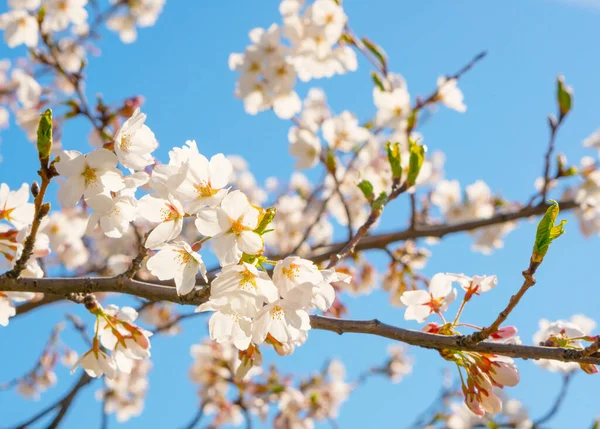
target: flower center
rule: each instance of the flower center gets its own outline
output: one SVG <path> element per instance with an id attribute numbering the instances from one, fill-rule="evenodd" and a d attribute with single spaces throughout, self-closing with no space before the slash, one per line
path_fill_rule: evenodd
<path id="1" fill-rule="evenodd" d="M 239 235 L 243 232 L 251 229 L 242 224 L 243 218 L 243 216 L 241 216 L 236 220 L 232 220 L 231 225 L 231 231 L 237 235 Z"/>
<path id="2" fill-rule="evenodd" d="M 194 187 L 196 191 L 199 195 L 201 197 L 206 198 L 210 197 L 214 195 L 219 191 L 217 190 L 213 190 L 211 185 L 210 182 L 206 182 L 202 181 L 194 186 Z"/>
<path id="3" fill-rule="evenodd" d="M 97 179 L 96 170 L 90 167 L 90 166 L 86 164 L 85 168 L 82 174 L 85 180 L 85 183 L 86 187 L 91 186 L 89 185 L 94 185 L 97 183 Z"/>
<path id="4" fill-rule="evenodd" d="M 179 213 L 176 208 L 172 205 L 167 203 L 164 208 L 161 208 L 160 211 L 162 222 L 166 222 L 175 220 L 181 217 Z"/>
<path id="5" fill-rule="evenodd" d="M 123 151 L 128 151 L 130 148 L 132 144 L 131 135 L 125 132 L 121 138 L 120 147 Z"/>
<path id="6" fill-rule="evenodd" d="M 284 267 L 282 270 L 283 274 L 289 279 L 292 280 L 297 277 L 298 277 L 300 269 L 299 266 L 298 266 L 294 264 L 290 264 L 288 268 Z"/>
<path id="7" fill-rule="evenodd" d="M 177 255 L 175 257 L 175 261 L 179 264 L 183 266 L 188 264 L 192 258 L 192 255 L 187 252 L 188 251 L 182 250 L 178 250 L 176 251 Z"/>
<path id="8" fill-rule="evenodd" d="M 247 290 L 257 289 L 257 284 L 255 278 L 256 277 L 248 268 L 244 268 L 246 269 L 240 273 L 241 277 L 240 282 L 240 288 Z"/>
<path id="9" fill-rule="evenodd" d="M 274 306 L 271 310 L 270 312 L 272 319 L 281 320 L 283 319 L 285 313 L 282 307 L 280 306 Z"/>

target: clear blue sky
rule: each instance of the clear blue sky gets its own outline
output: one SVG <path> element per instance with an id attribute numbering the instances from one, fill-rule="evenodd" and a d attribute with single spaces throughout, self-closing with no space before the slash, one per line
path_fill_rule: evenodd
<path id="1" fill-rule="evenodd" d="M 509 2 L 446 1 L 408 2 L 386 0 L 345 0 L 345 5 L 353 30 L 383 45 L 390 58 L 390 68 L 406 77 L 411 96 L 430 93 L 439 74 L 453 73 L 479 51 L 488 50 L 490 55 L 460 82 L 468 109 L 466 115 L 443 109 L 422 128 L 427 146 L 447 153 L 446 174 L 466 185 L 480 178 L 508 198 L 523 200 L 533 192 L 533 180 L 540 175 L 548 136 L 546 115 L 554 110 L 555 77 L 562 72 L 575 91 L 574 110 L 558 137 L 558 148 L 576 162 L 585 153 L 580 142 L 600 125 L 600 57 L 598 53 L 600 10 L 567 1 L 528 0 Z M 277 2 L 212 1 L 169 1 L 154 28 L 142 29 L 134 45 L 122 45 L 115 34 L 107 34 L 101 44 L 102 58 L 91 58 L 88 70 L 88 97 L 100 91 L 110 103 L 135 94 L 145 95 L 148 123 L 162 144 L 156 155 L 164 160 L 170 147 L 195 138 L 204 153 L 238 153 L 247 158 L 259 180 L 270 176 L 287 177 L 294 162 L 288 154 L 287 131 L 290 124 L 267 112 L 253 118 L 244 112 L 242 103 L 232 95 L 236 76 L 227 69 L 228 54 L 244 50 L 249 29 L 279 21 Z M 540 318 L 559 319 L 577 313 L 598 316 L 597 239 L 582 239 L 574 220 L 567 225 L 567 234 L 552 248 L 537 277 L 538 282 L 509 320 L 520 328 L 521 339 L 529 343 Z M 445 363 L 433 351 L 410 349 L 416 361 L 413 373 L 397 386 L 376 378 L 354 393 L 342 409 L 340 427 L 404 427 L 437 393 Z M 204 320 L 195 319 L 184 324 L 185 334 L 174 338 L 157 338 L 153 343 L 153 364 L 145 413 L 122 426 L 129 428 L 178 428 L 196 412 L 196 388 L 187 381 L 190 345 L 205 336 Z M 524 223 L 507 237 L 505 248 L 488 256 L 471 253 L 469 237 L 453 237 L 432 248 L 433 254 L 424 274 L 444 271 L 499 275 L 499 287 L 479 299 L 481 305 L 467 310 L 465 320 L 482 325 L 496 314 L 521 283 L 520 273 L 527 264 L 535 224 Z M 324 360 L 335 355 L 346 363 L 351 377 L 384 359 L 389 341 L 380 338 L 311 331 L 309 341 L 289 358 L 279 358 L 267 352 L 266 364 L 274 362 L 283 370 L 307 374 L 320 368 Z M 53 325 L 62 317 L 64 306 L 23 316 L 0 331 L 0 383 L 31 368 Z M 326 89 L 333 110 L 349 109 L 365 120 L 373 114 L 369 65 L 361 60 L 358 72 L 327 81 L 314 81 L 298 87 L 302 97 L 312 85 Z M 2 134 L 0 180 L 14 187 L 33 178 L 36 153 L 21 131 L 14 127 Z M 552 428 L 588 427 L 600 407 L 597 392 L 600 378 L 580 373 L 575 379 L 572 392 Z M 522 383 L 508 392 L 528 404 L 534 417 L 544 413 L 560 386 L 560 376 L 546 373 L 530 362 L 519 362 Z M 76 380 L 62 370 L 59 386 L 47 392 L 37 404 L 0 391 L 0 427 L 19 422 L 52 401 Z M 403 321 L 403 310 L 388 306 L 386 293 L 380 291 L 357 299 L 345 298 L 353 318 L 373 318 L 413 329 L 418 325 Z M 79 399 L 63 427 L 79 429 L 84 418 L 92 429 L 101 411 L 90 387 Z M 81 121 L 67 128 L 63 141 L 66 148 L 85 150 L 88 127 Z M 399 200 L 384 216 L 382 230 L 403 227 L 407 201 Z M 0 46 L 0 57 L 14 58 L 25 52 Z M 75 335 L 66 335 L 75 347 L 84 350 Z"/>

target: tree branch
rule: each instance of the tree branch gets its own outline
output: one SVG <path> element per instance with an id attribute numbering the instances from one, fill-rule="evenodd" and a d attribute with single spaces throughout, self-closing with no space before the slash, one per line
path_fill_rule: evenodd
<path id="1" fill-rule="evenodd" d="M 440 238 L 450 234 L 470 231 L 507 222 L 544 214 L 549 206 L 546 202 L 535 206 L 526 206 L 514 211 L 506 212 L 497 214 L 489 218 L 451 224 L 445 224 L 421 226 L 414 228 L 410 228 L 397 232 L 377 234 L 365 237 L 355 246 L 355 250 L 359 251 L 373 249 L 383 249 L 388 245 L 395 242 L 428 237 L 433 237 Z M 306 257 L 316 263 L 324 261 L 330 258 L 341 251 L 346 244 L 346 241 L 324 246 L 315 250 L 312 255 Z M 578 204 L 573 200 L 558 201 L 562 212 L 577 208 Z"/>
<path id="2" fill-rule="evenodd" d="M 444 336 L 405 329 L 388 325 L 376 320 L 345 320 L 312 315 L 311 324 L 314 329 L 327 330 L 341 334 L 347 332 L 361 333 L 381 336 L 417 346 L 436 349 L 448 349 L 488 353 L 526 359 L 544 359 L 595 364 L 600 364 L 600 356 L 593 355 L 586 357 L 581 350 L 516 345 L 490 342 L 483 342 L 476 344 L 463 344 L 460 336 Z M 184 296 L 178 296 L 175 288 L 137 281 L 123 276 L 102 278 L 56 278 L 36 279 L 22 278 L 18 279 L 0 278 L 0 290 L 7 291 L 40 292 L 66 296 L 75 293 L 114 292 L 137 296 L 153 301 L 170 301 L 176 303 L 190 305 L 200 305 L 208 299 L 208 288 L 198 289 Z"/>

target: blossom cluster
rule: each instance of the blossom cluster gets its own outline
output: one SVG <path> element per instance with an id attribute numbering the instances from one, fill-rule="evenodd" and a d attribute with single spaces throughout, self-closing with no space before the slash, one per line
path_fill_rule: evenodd
<path id="1" fill-rule="evenodd" d="M 232 54 L 229 59 L 229 68 L 240 72 L 235 94 L 243 100 L 246 112 L 253 114 L 272 108 L 279 118 L 289 119 L 301 110 L 300 98 L 294 89 L 297 78 L 306 81 L 316 78 L 328 77 L 356 70 L 357 60 L 355 52 L 341 39 L 347 19 L 342 7 L 339 3 L 332 0 L 317 0 L 303 8 L 303 1 L 295 0 L 284 0 L 279 7 L 284 25 L 273 24 L 268 29 L 256 28 L 248 33 L 252 44 L 248 46 L 243 54 Z M 288 40 L 287 45 L 281 41 L 282 36 Z"/>
<path id="2" fill-rule="evenodd" d="M 303 380 L 296 380 L 292 377 L 281 373 L 273 366 L 267 372 L 258 367 L 254 367 L 241 378 L 239 368 L 244 366 L 242 353 L 228 343 L 206 342 L 192 346 L 191 353 L 194 361 L 190 371 L 190 377 L 198 386 L 200 407 L 204 410 L 204 414 L 211 417 L 213 426 L 226 425 L 239 426 L 244 420 L 244 411 L 257 416 L 264 422 L 269 418 L 273 418 L 273 427 L 290 427 L 313 428 L 315 424 L 336 418 L 340 408 L 360 382 L 353 383 L 347 380 L 344 365 L 337 359 L 331 360 L 323 371 Z M 395 347 L 391 351 L 389 362 L 378 372 L 383 373 L 396 380 L 409 373 L 411 368 L 405 354 Z"/>

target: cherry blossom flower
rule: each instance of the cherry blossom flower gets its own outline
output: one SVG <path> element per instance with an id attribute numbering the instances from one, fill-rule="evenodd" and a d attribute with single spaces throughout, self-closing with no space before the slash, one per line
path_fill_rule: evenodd
<path id="1" fill-rule="evenodd" d="M 291 256 L 277 262 L 273 271 L 273 280 L 283 298 L 292 297 L 305 301 L 301 304 L 307 305 L 312 298 L 312 290 L 324 282 L 323 275 L 315 264 L 311 261 L 295 256 Z"/>
<path id="2" fill-rule="evenodd" d="M 39 101 L 40 96 L 42 92 L 42 87 L 33 77 L 21 69 L 14 69 L 11 75 L 12 81 L 18 85 L 16 92 L 17 98 L 23 107 L 34 107 Z"/>
<path id="3" fill-rule="evenodd" d="M 174 239 L 180 235 L 183 225 L 183 220 L 185 213 L 181 204 L 177 199 L 170 197 L 167 199 L 157 198 L 151 195 L 146 195 L 138 201 L 138 209 L 140 216 L 153 223 L 159 223 L 149 234 L 144 244 L 148 248 L 154 248 Z"/>
<path id="4" fill-rule="evenodd" d="M 147 166 L 152 164 L 154 160 L 151 153 L 159 146 L 154 134 L 149 127 L 144 124 L 147 116 L 141 112 L 137 107 L 132 116 L 124 122 L 115 135 L 115 152 L 120 163 L 126 167 L 135 170 L 142 170 Z"/>
<path id="5" fill-rule="evenodd" d="M 136 219 L 137 213 L 136 201 L 133 198 L 125 196 L 120 196 L 112 199 L 112 205 L 108 205 L 104 210 L 98 210 L 92 213 L 88 222 L 87 232 L 89 233 L 99 224 L 101 229 L 107 237 L 116 238 L 122 237 L 128 230 L 131 222 Z"/>
<path id="6" fill-rule="evenodd" d="M 263 343 L 269 334 L 279 342 L 285 344 L 289 344 L 301 339 L 305 332 L 311 329 L 309 315 L 305 310 L 298 308 L 297 304 L 284 299 L 281 299 L 263 307 L 254 320 L 252 327 L 253 331 L 252 337 L 254 342 L 258 344 Z"/>
<path id="7" fill-rule="evenodd" d="M 0 15 L 0 29 L 3 29 L 5 33 L 4 36 L 5 41 L 10 48 L 13 48 L 21 44 L 25 44 L 28 47 L 34 47 L 37 45 L 39 36 L 39 30 L 38 23 L 35 17 L 24 10 L 13 10 Z"/>
<path id="8" fill-rule="evenodd" d="M 209 301 L 199 306 L 195 312 L 215 311 L 209 320 L 209 329 L 210 337 L 219 344 L 224 343 L 232 343 L 240 350 L 246 350 L 250 343 L 252 335 L 252 325 L 250 319 L 239 314 L 230 306 L 226 304 L 217 306 L 213 303 Z"/>
<path id="9" fill-rule="evenodd" d="M 240 259 L 243 252 L 253 255 L 263 252 L 264 244 L 262 236 L 253 231 L 259 226 L 261 212 L 258 208 L 250 204 L 247 197 L 241 191 L 237 190 L 230 193 L 222 200 L 220 208 L 213 211 L 205 211 L 198 214 L 195 224 L 199 232 L 208 237 L 212 237 L 213 248 L 221 266 L 237 263 Z"/>
<path id="10" fill-rule="evenodd" d="M 197 213 L 202 207 L 216 207 L 222 200 L 228 192 L 227 185 L 231 177 L 233 171 L 233 167 L 230 161 L 221 153 L 215 155 L 209 160 L 201 154 L 197 153 L 192 155 L 189 162 L 189 167 L 186 178 L 177 189 L 176 194 L 183 200 L 189 201 L 186 206 L 187 213 Z"/>
<path id="11" fill-rule="evenodd" d="M 583 315 L 574 315 L 570 321 L 562 320 L 551 322 L 545 319 L 540 320 L 539 325 L 539 330 L 534 334 L 533 339 L 534 344 L 536 344 L 553 347 L 565 347 L 577 349 L 583 349 L 583 345 L 581 339 L 587 337 L 596 326 L 596 322 Z M 534 362 L 550 372 L 557 372 L 568 373 L 576 370 L 580 368 L 580 364 L 573 362 L 562 362 L 553 360 L 541 359 Z"/>
<path id="12" fill-rule="evenodd" d="M 311 168 L 318 164 L 321 152 L 321 143 L 319 138 L 312 132 L 308 130 L 295 127 L 291 127 L 288 134 L 288 139 L 290 143 L 289 150 L 290 154 L 296 159 L 295 169 L 306 169 Z"/>
<path id="13" fill-rule="evenodd" d="M 44 27 L 46 31 L 54 31 L 56 32 L 65 30 L 71 23 L 75 25 L 82 25 L 87 21 L 88 14 L 85 8 L 88 0 L 48 0 L 46 3 L 46 15 L 43 22 Z"/>
<path id="14" fill-rule="evenodd" d="M 231 265 L 225 266 L 212 282 L 211 287 L 210 302 L 216 305 L 223 305 L 228 302 L 236 312 L 242 316 L 253 317 L 263 304 L 273 302 L 279 298 L 278 290 L 269 277 L 267 273 L 260 271 L 253 265 L 246 263 L 239 265 Z"/>
<path id="15" fill-rule="evenodd" d="M 132 15 L 118 15 L 110 17 L 106 24 L 109 29 L 118 33 L 120 38 L 122 42 L 127 44 L 132 43 L 137 39 L 137 35 L 135 19 Z"/>
<path id="16" fill-rule="evenodd" d="M 58 195 L 59 200 L 64 207 L 72 207 L 76 205 L 83 195 L 91 208 L 105 208 L 111 204 L 111 198 L 106 191 L 117 192 L 125 187 L 121 173 L 116 167 L 118 158 L 113 153 L 105 149 L 97 149 L 86 156 L 76 151 L 65 151 L 61 156 L 60 161 L 56 163 L 56 168 L 60 175 L 68 179 L 60 188 Z"/>
<path id="17" fill-rule="evenodd" d="M 410 99 L 410 95 L 408 91 L 406 82 L 402 76 L 391 73 L 387 80 L 391 87 L 391 91 L 385 91 L 376 86 L 373 90 L 373 96 L 374 104 L 378 108 L 375 120 L 375 125 L 382 127 L 389 127 L 396 130 L 405 130 L 407 126 L 407 119 L 411 112 Z"/>
<path id="18" fill-rule="evenodd" d="M 484 275 L 482 276 L 477 276 L 469 277 L 463 274 L 454 274 L 448 273 L 447 276 L 451 277 L 453 281 L 457 283 L 466 291 L 467 295 L 478 295 L 483 292 L 489 291 L 497 285 L 498 280 L 495 275 L 489 276 Z"/>
<path id="19" fill-rule="evenodd" d="M 10 191 L 9 186 L 3 182 L 0 186 L 0 220 L 6 220 L 19 230 L 31 224 L 33 220 L 34 212 L 34 205 L 28 202 L 29 196 L 29 186 L 24 182 L 17 191 Z"/>
<path id="20" fill-rule="evenodd" d="M 186 242 L 176 241 L 161 246 L 156 254 L 149 258 L 146 264 L 147 268 L 150 272 L 161 280 L 165 280 L 174 279 L 178 295 L 184 295 L 192 291 L 196 283 L 196 276 L 199 271 L 206 282 L 206 268 L 201 256 L 190 247 Z"/>
<path id="21" fill-rule="evenodd" d="M 405 320 L 415 320 L 420 323 L 424 321 L 430 314 L 435 313 L 442 314 L 455 299 L 457 294 L 455 289 L 451 286 L 453 278 L 443 273 L 439 273 L 432 277 L 429 286 L 429 291 L 418 290 L 404 292 L 401 298 L 402 303 L 406 305 Z"/>
<path id="22" fill-rule="evenodd" d="M 80 357 L 72 368 L 71 373 L 74 373 L 77 367 L 80 366 L 90 376 L 96 378 L 100 377 L 104 375 L 109 379 L 115 378 L 117 374 L 117 366 L 113 358 L 108 355 L 100 348 L 100 344 L 97 338 L 94 338 L 92 348 Z"/>
<path id="23" fill-rule="evenodd" d="M 338 116 L 333 118 L 329 118 L 324 121 L 322 126 L 323 136 L 329 145 L 333 148 L 344 152 L 348 152 L 352 150 L 358 145 L 369 139 L 370 135 L 368 130 L 358 125 L 358 121 L 351 112 L 345 111 Z"/>
<path id="24" fill-rule="evenodd" d="M 34 298 L 36 294 L 29 292 L 0 292 L 0 326 L 8 327 L 9 318 L 15 316 L 16 312 L 16 309 L 13 303 L 15 302 L 20 303 L 28 301 Z"/>
<path id="25" fill-rule="evenodd" d="M 465 112 L 467 108 L 463 101 L 463 95 L 457 84 L 457 80 L 453 78 L 450 79 L 446 77 L 440 76 L 437 81 L 438 89 L 436 100 L 441 102 L 448 107 L 459 112 Z"/>

